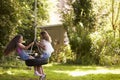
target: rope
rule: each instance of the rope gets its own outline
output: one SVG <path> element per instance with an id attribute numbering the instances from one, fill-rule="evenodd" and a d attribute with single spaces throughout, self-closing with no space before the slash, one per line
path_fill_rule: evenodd
<path id="1" fill-rule="evenodd" d="M 37 37 L 36 39 L 37 31 L 37 0 L 34 0 L 35 4 L 34 5 L 34 42 L 36 42 L 36 41 Z M 30 54 L 31 53 L 32 53 L 33 46 L 31 46 Z"/>
<path id="2" fill-rule="evenodd" d="M 34 17 L 34 26 L 35 30 L 34 35 L 34 41 L 36 41 L 37 29 L 37 0 L 35 0 L 35 4 L 34 15 L 35 19 Z"/>
<path id="3" fill-rule="evenodd" d="M 37 0 L 34 0 L 35 3 L 34 8 L 34 42 L 38 41 L 37 40 Z M 37 46 L 39 53 L 43 53 L 42 52 L 39 47 L 38 44 Z M 32 45 L 31 48 L 30 53 L 32 53 L 33 47 Z"/>

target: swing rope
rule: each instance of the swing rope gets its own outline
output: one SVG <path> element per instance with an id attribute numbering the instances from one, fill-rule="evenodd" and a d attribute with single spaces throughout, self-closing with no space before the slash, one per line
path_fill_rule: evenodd
<path id="1" fill-rule="evenodd" d="M 43 65 L 48 63 L 48 60 L 44 60 L 40 58 L 36 58 L 34 59 L 29 59 L 25 61 L 25 64 L 28 66 L 38 66 Z M 36 11 L 37 5 L 37 0 L 34 0 L 35 2 L 34 15 L 35 19 L 34 17 L 34 42 L 38 41 L 35 39 L 37 39 L 36 35 L 37 37 L 37 9 Z M 37 44 L 37 46 L 38 50 L 41 55 L 42 52 L 39 47 Z M 33 48 L 33 46 L 31 46 L 30 54 L 31 53 L 33 52 L 34 55 Z M 40 55 L 37 56 L 40 57 Z"/>
<path id="2" fill-rule="evenodd" d="M 34 29 L 34 42 L 38 41 L 37 40 L 37 0 L 33 0 L 35 1 L 34 8 L 34 27 L 33 25 Z M 39 53 L 43 53 L 42 52 L 39 47 L 38 44 L 37 46 Z M 33 50 L 33 46 L 31 46 L 30 52 L 31 54 Z"/>
<path id="3" fill-rule="evenodd" d="M 33 24 L 34 30 L 34 43 L 36 41 L 36 37 L 37 31 L 36 26 L 37 28 L 37 8 L 36 10 L 37 6 L 37 0 L 34 0 L 35 4 L 34 2 L 34 26 Z M 33 46 L 31 46 L 30 53 L 32 53 Z"/>
<path id="4" fill-rule="evenodd" d="M 34 15 L 35 19 L 34 17 L 34 32 L 35 30 L 34 35 L 34 41 L 36 41 L 37 29 L 37 0 L 35 0 L 35 4 Z"/>

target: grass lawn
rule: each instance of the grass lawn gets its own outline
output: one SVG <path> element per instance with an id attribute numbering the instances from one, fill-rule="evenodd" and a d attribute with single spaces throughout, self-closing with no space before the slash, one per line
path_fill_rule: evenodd
<path id="1" fill-rule="evenodd" d="M 54 64 L 46 64 L 48 65 L 44 65 L 44 70 L 47 75 L 46 78 L 46 80 L 120 80 L 120 68 L 118 67 L 109 67 L 93 66 L 88 66 L 74 65 L 70 65 Z M 33 74 L 33 67 L 31 70 L 27 68 L 27 66 L 17 68 L 15 67 L 7 67 L 3 66 L 5 67 L 0 67 L 0 80 L 38 80 L 38 77 Z"/>

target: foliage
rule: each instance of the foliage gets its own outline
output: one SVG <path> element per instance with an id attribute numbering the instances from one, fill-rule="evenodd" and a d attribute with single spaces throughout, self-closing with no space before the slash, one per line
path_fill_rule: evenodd
<path id="1" fill-rule="evenodd" d="M 67 31 L 70 42 L 70 48 L 65 46 L 63 46 L 58 50 L 57 55 L 53 53 L 53 57 L 50 59 L 53 61 L 61 62 L 63 63 L 75 61 L 73 62 L 86 65 L 90 64 L 111 65 L 115 65 L 120 64 L 120 50 L 119 52 L 120 46 L 120 17 L 120 1 L 118 0 L 70 0 L 66 0 L 64 4 L 61 12 L 62 20 L 65 30 Z M 2 55 L 5 46 L 14 35 L 18 34 L 22 34 L 24 37 L 26 42 L 28 43 L 32 41 L 33 41 L 34 35 L 34 27 L 37 26 L 42 25 L 46 23 L 48 19 L 48 14 L 49 4 L 47 0 L 38 0 L 37 9 L 37 25 L 35 25 L 35 19 L 34 8 L 35 10 L 34 4 L 34 0 L 0 0 L 0 29 L 0 58 L 1 58 L 3 54 Z M 8 57 L 8 61 L 11 60 Z"/>
<path id="2" fill-rule="evenodd" d="M 91 58 L 90 60 L 91 56 L 91 50 L 90 52 L 91 45 L 91 41 L 89 37 L 90 32 L 93 30 L 94 30 L 94 19 L 95 21 L 94 14 L 92 12 L 92 7 L 91 0 L 77 0 L 73 2 L 69 1 L 65 4 L 69 6 L 68 10 L 66 7 L 66 11 L 65 13 L 65 9 L 62 13 L 63 20 L 62 20 L 66 30 L 67 30 L 70 41 L 70 43 L 72 51 L 74 51 L 76 54 L 75 53 L 76 57 L 76 61 L 74 62 L 81 64 L 79 63 L 84 64 L 91 64 L 92 62 Z M 86 59 L 86 57 L 88 58 L 90 59 Z"/>
<path id="3" fill-rule="evenodd" d="M 72 36 L 71 40 L 72 38 L 71 43 L 71 47 L 76 54 L 76 59 L 75 63 L 82 64 L 90 64 L 94 62 L 92 62 L 91 53 L 91 49 L 90 51 L 91 47 L 91 42 L 88 32 L 83 29 L 81 29 L 79 34 L 74 34 L 74 36 Z"/>
<path id="4" fill-rule="evenodd" d="M 111 22 L 112 20 L 112 11 L 111 9 L 112 4 L 111 0 L 110 2 L 107 0 L 103 1 L 103 0 L 100 1 L 94 1 L 94 12 L 96 16 L 96 31 L 94 33 L 90 34 L 92 42 L 92 46 L 91 48 L 93 55 L 96 64 L 105 65 L 118 65 L 120 64 L 119 53 L 120 44 L 119 43 L 119 35 L 117 29 L 115 33 L 117 34 L 113 34 L 114 32 L 113 28 L 111 27 L 113 27 Z M 114 19 L 116 16 L 117 12 L 118 11 L 114 12 Z M 113 6 L 117 6 L 113 9 L 118 9 L 117 4 L 115 3 L 116 5 Z M 109 6 L 110 4 L 111 6 Z M 98 11 L 99 9 L 99 13 Z"/>
<path id="5" fill-rule="evenodd" d="M 13 54 L 12 55 L 6 56 L 2 56 L 0 63 L 0 67 L 1 66 L 5 68 L 6 67 L 7 69 L 7 67 L 17 68 L 21 67 L 25 65 L 25 62 L 23 60 L 19 59 L 19 57 Z M 9 65 L 10 66 L 8 66 L 8 65 Z"/>
<path id="6" fill-rule="evenodd" d="M 0 29 L 1 27 L 0 32 L 0 58 L 1 58 L 3 51 L 5 47 L 14 35 L 18 34 L 22 34 L 24 36 L 26 43 L 28 43 L 32 41 L 33 41 L 34 35 L 34 26 L 35 28 L 34 21 L 34 17 L 35 19 L 34 12 L 34 0 L 29 0 L 31 1 L 27 0 L 1 0 L 0 3 Z M 40 25 L 44 23 L 45 25 L 45 23 L 48 18 L 48 12 L 47 7 L 48 7 L 47 3 L 48 4 L 46 0 L 36 0 L 38 1 L 37 8 L 37 13 L 38 15 L 36 16 L 37 20 L 37 25 Z"/>
<path id="7" fill-rule="evenodd" d="M 35 4 L 34 0 L 32 0 L 28 2 L 28 0 L 21 0 L 23 1 L 19 0 L 20 7 L 19 8 L 21 9 L 19 14 L 20 18 L 19 21 L 20 23 L 17 28 L 18 28 L 18 33 L 24 35 L 25 39 L 27 42 L 27 43 L 32 41 L 35 39 L 33 39 L 35 35 L 34 34 L 34 28 L 40 25 L 45 24 L 45 23 L 48 19 L 48 8 L 46 7 L 48 7 L 47 3 L 48 5 L 47 1 L 43 0 L 37 0 L 37 7 L 35 12 Z"/>
<path id="8" fill-rule="evenodd" d="M 95 29 L 93 28 L 94 26 L 94 15 L 92 13 L 92 1 L 90 0 L 77 0 L 72 4 L 74 12 L 74 16 L 73 21 L 74 21 L 74 25 L 81 23 L 82 23 L 82 24 L 84 28 Z M 92 23 L 89 23 L 90 22 Z"/>
<path id="9" fill-rule="evenodd" d="M 73 63 L 75 55 L 73 53 L 70 48 L 70 45 L 63 45 L 65 46 L 61 46 L 59 49 L 55 50 L 55 51 L 52 55 L 51 59 L 50 60 L 51 62 L 64 63 Z"/>
<path id="10" fill-rule="evenodd" d="M 92 42 L 92 46 L 91 50 L 92 48 L 94 58 L 96 62 L 96 64 L 107 65 L 119 65 L 120 64 L 120 60 L 119 57 L 120 59 L 119 53 L 120 53 L 119 49 L 120 43 L 120 39 L 119 38 L 115 39 L 114 40 L 113 32 L 111 31 L 103 32 L 105 31 L 101 32 L 102 31 L 91 34 L 91 38 L 93 43 Z"/>
<path id="11" fill-rule="evenodd" d="M 120 58 L 119 60 L 120 54 L 119 56 L 120 51 L 119 50 L 120 48 L 119 32 L 118 30 L 113 30 L 113 27 L 116 27 L 116 29 L 120 29 L 118 28 L 119 22 L 119 1 L 114 1 L 113 7 L 114 5 L 114 10 L 112 10 L 112 1 L 114 0 L 108 1 L 110 0 L 98 0 L 100 1 L 92 0 L 70 0 L 72 1 L 67 1 L 66 5 L 70 7 L 68 8 L 67 6 L 62 12 L 62 14 L 63 20 L 62 20 L 66 30 L 67 30 L 70 41 L 71 48 L 74 52 L 76 56 L 76 58 L 75 62 L 81 64 L 87 64 L 113 65 L 119 65 L 120 63 Z M 114 26 L 112 26 L 112 22 L 111 24 L 112 19 L 114 19 Z M 117 34 L 112 34 L 115 33 Z M 112 14 L 113 13 L 115 14 Z M 115 26 L 116 25 L 118 26 Z"/>
<path id="12" fill-rule="evenodd" d="M 12 35 L 13 36 L 14 35 L 16 31 L 15 30 L 18 22 L 18 18 L 17 13 L 18 15 L 18 9 L 16 9 L 16 6 L 18 6 L 17 1 L 18 0 L 0 0 L 0 11 L 1 9 L 0 14 L 0 58 L 3 52 L 4 47 L 10 39 Z"/>
<path id="13" fill-rule="evenodd" d="M 119 30 L 119 25 L 120 19 L 119 21 L 120 13 L 119 14 L 120 10 L 119 7 L 120 9 L 120 1 L 118 0 L 101 0 L 97 1 L 93 0 L 93 4 L 92 2 L 94 9 L 93 9 L 95 16 L 96 14 L 96 29 L 98 29 L 102 27 L 103 29 L 107 28 L 106 29 L 110 28 L 108 29 L 112 29 L 115 37 L 119 35 L 116 34 L 118 34 Z"/>

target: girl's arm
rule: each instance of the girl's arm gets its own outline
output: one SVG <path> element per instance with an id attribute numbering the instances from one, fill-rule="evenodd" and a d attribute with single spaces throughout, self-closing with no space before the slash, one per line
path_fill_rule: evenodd
<path id="1" fill-rule="evenodd" d="M 26 50 L 31 47 L 34 43 L 33 41 L 32 43 L 31 43 L 27 46 L 23 45 L 22 43 L 18 43 L 18 46 L 21 48 Z"/>
<path id="2" fill-rule="evenodd" d="M 35 44 L 39 45 L 38 46 L 44 50 L 46 49 L 45 45 L 44 45 L 40 42 Z"/>

